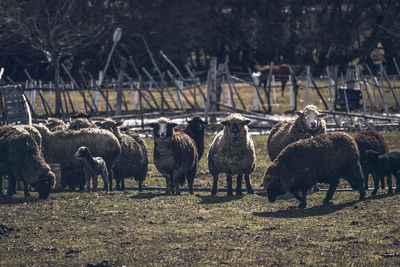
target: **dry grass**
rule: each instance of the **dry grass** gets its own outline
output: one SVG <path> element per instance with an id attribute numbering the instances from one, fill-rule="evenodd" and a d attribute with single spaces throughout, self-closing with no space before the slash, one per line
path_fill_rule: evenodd
<path id="1" fill-rule="evenodd" d="M 106 259 L 110 265 L 126 266 L 181 265 L 239 265 L 243 266 L 256 265 L 293 265 L 342 266 L 347 265 L 400 266 L 400 194 L 389 196 L 381 189 L 376 197 L 369 197 L 364 201 L 358 202 L 358 192 L 335 192 L 332 206 L 322 206 L 325 192 L 314 193 L 308 197 L 308 208 L 301 210 L 297 209 L 298 202 L 290 195 L 281 196 L 276 203 L 269 203 L 265 195 L 261 194 L 227 197 L 221 192 L 215 197 L 211 197 L 209 192 L 201 192 L 191 196 L 186 192 L 179 196 L 167 196 L 157 191 L 139 193 L 138 191 L 85 193 L 71 192 L 52 194 L 47 201 L 38 200 L 35 192 L 31 198 L 24 198 L 22 191 L 12 198 L 2 198 L 0 203 L 0 222 L 15 229 L 6 235 L 0 235 L 0 266 L 79 266 L 100 263 Z M 257 167 L 252 177 L 253 183 L 257 188 L 260 184 L 262 175 L 269 163 L 266 156 L 265 136 L 255 136 Z M 211 182 L 205 156 L 201 161 L 196 185 L 209 186 Z M 151 164 L 145 184 L 164 186 L 165 181 Z M 400 132 L 383 133 L 391 150 L 400 150 Z M 151 151 L 153 140 L 145 139 Z M 220 182 L 223 187 L 225 178 L 221 177 Z M 213 136 L 206 139 L 208 146 Z"/>

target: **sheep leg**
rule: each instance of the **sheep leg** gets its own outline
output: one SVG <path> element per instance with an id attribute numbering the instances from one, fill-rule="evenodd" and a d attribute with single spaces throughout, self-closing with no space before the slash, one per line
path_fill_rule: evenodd
<path id="1" fill-rule="evenodd" d="M 241 173 L 237 175 L 237 179 L 236 194 L 237 196 L 242 195 L 243 195 L 242 190 L 242 180 L 243 176 Z"/>
<path id="2" fill-rule="evenodd" d="M 90 185 L 91 177 L 92 176 L 88 175 L 86 177 L 86 182 L 87 192 L 90 192 Z"/>
<path id="3" fill-rule="evenodd" d="M 29 188 L 27 183 L 24 179 L 23 183 L 24 187 L 24 195 L 25 197 L 29 197 L 30 195 Z"/>
<path id="4" fill-rule="evenodd" d="M 400 192 L 400 176 L 398 171 L 396 170 L 394 173 L 394 174 L 396 178 L 396 187 L 395 192 Z"/>
<path id="5" fill-rule="evenodd" d="M 95 175 L 93 178 L 92 183 L 94 193 L 95 192 L 97 191 L 98 183 L 98 175 Z M 104 178 L 102 174 L 102 178 L 103 180 L 107 179 L 105 176 Z"/>
<path id="6" fill-rule="evenodd" d="M 373 196 L 375 196 L 379 188 L 379 180 L 380 180 L 377 176 L 376 178 L 374 174 L 373 176 L 374 180 L 374 188 L 371 194 Z"/>
<path id="7" fill-rule="evenodd" d="M 328 190 L 325 198 L 323 202 L 324 204 L 328 204 L 330 200 L 331 200 L 336 189 L 338 185 L 338 181 L 339 183 L 338 179 L 334 184 L 330 184 L 330 186 Z"/>
<path id="8" fill-rule="evenodd" d="M 364 186 L 365 190 L 368 190 L 368 174 L 369 176 L 367 169 L 366 171 L 366 167 L 364 167 L 363 170 L 364 182 Z M 372 176 L 375 182 L 375 180 L 374 173 L 372 173 Z"/>
<path id="9" fill-rule="evenodd" d="M 173 180 L 174 182 L 174 186 L 173 184 L 174 188 L 174 191 L 176 195 L 180 195 L 181 194 L 180 191 L 179 184 L 179 180 L 176 176 Z"/>
<path id="10" fill-rule="evenodd" d="M 167 189 L 166 190 L 166 194 L 168 195 L 172 193 L 171 191 L 172 189 L 171 190 L 172 175 L 167 175 L 166 178 L 166 185 Z"/>
<path id="11" fill-rule="evenodd" d="M 4 175 L 0 174 L 0 197 L 4 196 L 3 195 L 3 176 Z"/>
<path id="12" fill-rule="evenodd" d="M 383 175 L 380 179 L 381 185 L 381 189 L 385 189 L 385 182 L 384 177 Z"/>
<path id="13" fill-rule="evenodd" d="M 13 176 L 9 174 L 8 177 L 8 184 L 7 195 L 10 196 L 11 196 L 16 193 L 16 180 Z"/>
<path id="14" fill-rule="evenodd" d="M 139 192 L 142 192 L 143 190 L 143 182 L 141 179 L 138 183 Z"/>
<path id="15" fill-rule="evenodd" d="M 301 209 L 305 208 L 307 203 L 306 202 L 307 190 L 305 187 L 302 191 L 302 196 L 301 194 L 299 201 L 300 199 L 300 203 L 298 207 L 298 208 L 302 208 Z"/>
<path id="16" fill-rule="evenodd" d="M 108 168 L 107 166 L 108 176 L 108 183 L 105 183 L 105 189 L 106 191 L 110 191 L 111 193 L 112 189 L 112 181 L 114 174 L 112 168 Z"/>
<path id="17" fill-rule="evenodd" d="M 124 177 L 123 179 L 122 177 L 120 181 L 121 183 L 121 190 L 124 191 L 125 189 Z"/>
<path id="18" fill-rule="evenodd" d="M 193 178 L 189 179 L 191 178 L 187 179 L 188 183 L 189 191 L 190 195 L 193 195 L 194 194 L 193 187 L 194 180 Z"/>
<path id="19" fill-rule="evenodd" d="M 121 190 L 121 184 L 120 186 L 121 182 L 120 178 L 117 178 L 116 181 L 116 190 Z"/>
<path id="20" fill-rule="evenodd" d="M 213 174 L 213 184 L 212 188 L 211 195 L 215 195 L 217 194 L 218 186 L 218 174 Z"/>
<path id="21" fill-rule="evenodd" d="M 389 195 L 393 193 L 392 184 L 392 174 L 389 172 L 387 175 L 388 192 Z"/>
<path id="22" fill-rule="evenodd" d="M 232 187 L 232 175 L 228 174 L 226 175 L 227 181 L 227 196 L 233 196 Z"/>
<path id="23" fill-rule="evenodd" d="M 249 174 L 245 174 L 245 180 L 247 192 L 249 194 L 253 194 L 254 192 L 252 188 L 250 180 L 250 176 Z"/>

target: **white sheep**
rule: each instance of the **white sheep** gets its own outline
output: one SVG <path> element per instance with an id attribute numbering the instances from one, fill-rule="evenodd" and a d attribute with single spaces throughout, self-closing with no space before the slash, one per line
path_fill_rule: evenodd
<path id="1" fill-rule="evenodd" d="M 297 111 L 294 113 L 298 116 L 295 120 L 287 121 L 283 121 L 276 124 L 272 129 L 268 137 L 267 143 L 268 154 L 272 162 L 276 158 L 283 149 L 288 145 L 299 140 L 309 138 L 315 136 L 319 134 L 326 133 L 326 126 L 325 122 L 322 118 L 328 114 L 321 114 L 316 106 L 312 105 L 308 105 L 301 111 Z"/>
<path id="2" fill-rule="evenodd" d="M 224 129 L 217 134 L 209 150 L 208 157 L 208 164 L 209 170 L 213 177 L 212 195 L 216 195 L 218 184 L 218 175 L 221 173 L 225 173 L 227 178 L 227 195 L 232 197 L 232 175 L 237 174 L 237 180 L 236 195 L 242 195 L 242 181 L 243 173 L 245 176 L 246 187 L 248 193 L 253 193 L 250 181 L 250 174 L 254 171 L 256 156 L 253 141 L 251 137 L 248 133 L 248 126 L 251 121 L 239 114 L 231 114 L 220 123 L 224 126 Z"/>
<path id="3" fill-rule="evenodd" d="M 98 175 L 102 175 L 101 176 L 106 188 L 108 187 L 108 173 L 106 164 L 102 157 L 93 157 L 90 152 L 88 148 L 82 145 L 74 154 L 75 158 L 82 160 L 84 163 L 85 177 L 86 181 L 87 191 L 90 192 L 90 181 L 92 178 L 93 191 L 97 191 L 98 181 Z"/>

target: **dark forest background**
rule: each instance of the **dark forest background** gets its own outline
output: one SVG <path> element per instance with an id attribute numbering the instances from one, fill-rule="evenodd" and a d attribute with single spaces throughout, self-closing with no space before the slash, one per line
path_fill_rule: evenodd
<path id="1" fill-rule="evenodd" d="M 157 58 L 161 49 L 181 69 L 186 63 L 196 70 L 207 70 L 211 57 L 216 56 L 219 63 L 228 60 L 232 71 L 247 72 L 248 67 L 253 69 L 257 65 L 286 63 L 294 65 L 310 65 L 313 73 L 317 75 L 323 73 L 326 66 L 338 65 L 342 69 L 347 66 L 362 63 L 372 66 L 382 61 L 388 73 L 394 73 L 393 57 L 398 57 L 400 52 L 400 1 L 379 0 L 375 1 L 337 0 L 248 0 L 244 1 L 228 0 L 179 1 L 175 0 L 136 0 L 131 1 L 115 0 L 40 0 L 36 1 L 0 0 L 0 67 L 4 67 L 6 75 L 17 81 L 27 79 L 22 69 L 26 68 L 36 79 L 53 80 L 55 66 L 62 62 L 69 68 L 74 76 L 80 70 L 88 71 L 96 76 L 104 66 L 113 43 L 113 33 L 116 27 L 122 28 L 122 37 L 117 47 L 114 59 L 131 56 L 137 65 L 151 69 L 152 65 L 144 43 L 144 39 Z M 111 67 L 108 75 L 114 75 L 113 71 Z"/>

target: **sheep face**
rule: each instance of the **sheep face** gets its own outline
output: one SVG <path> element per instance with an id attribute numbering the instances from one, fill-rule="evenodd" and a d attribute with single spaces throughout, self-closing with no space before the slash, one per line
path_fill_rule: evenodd
<path id="1" fill-rule="evenodd" d="M 204 130 L 204 126 L 208 124 L 207 122 L 203 121 L 201 117 L 199 116 L 195 116 L 197 117 L 194 117 L 190 120 L 188 122 L 190 130 L 191 129 L 195 132 L 200 133 Z"/>
<path id="2" fill-rule="evenodd" d="M 82 146 L 80 147 L 79 148 L 74 155 L 74 157 L 78 159 L 82 159 L 86 157 L 88 155 L 88 151 L 89 152 L 87 147 Z"/>
<path id="3" fill-rule="evenodd" d="M 159 122 L 151 124 L 151 125 L 153 128 L 153 135 L 155 139 L 166 139 L 172 136 L 174 132 L 173 128 L 178 125 L 175 123 L 173 123 L 169 121 L 170 122 Z"/>
<path id="4" fill-rule="evenodd" d="M 220 123 L 224 126 L 225 133 L 226 133 L 231 136 L 235 139 L 237 139 L 242 136 L 245 136 L 247 133 L 247 127 L 250 123 L 251 121 L 247 119 L 232 119 L 228 120 L 225 120 Z"/>
<path id="5" fill-rule="evenodd" d="M 379 155 L 381 154 L 374 150 L 367 150 L 363 153 L 362 157 L 364 161 L 368 163 L 372 163 L 377 160 Z"/>
<path id="6" fill-rule="evenodd" d="M 96 122 L 96 125 L 103 129 L 107 130 L 115 134 L 118 132 L 118 127 L 122 125 L 122 122 L 116 122 L 112 120 L 108 119 L 107 119 L 102 122 Z"/>
<path id="7" fill-rule="evenodd" d="M 286 192 L 287 191 L 283 190 L 276 180 L 277 180 L 276 177 L 269 174 L 266 174 L 264 178 L 264 188 L 267 192 L 268 200 L 271 202 L 275 202 L 277 197 L 277 196 L 285 194 Z"/>
<path id="8" fill-rule="evenodd" d="M 313 131 L 320 127 L 321 121 L 320 119 L 326 116 L 328 114 L 320 114 L 318 110 L 315 106 L 313 106 L 309 105 L 305 107 L 303 111 L 296 111 L 295 114 L 299 116 L 303 122 L 306 127 L 306 129 L 308 129 L 311 131 Z"/>
<path id="9" fill-rule="evenodd" d="M 48 172 L 43 174 L 39 176 L 38 182 L 32 185 L 38 192 L 39 194 L 39 198 L 46 199 L 47 199 L 52 188 L 54 188 L 55 182 L 55 175 L 50 171 Z"/>

